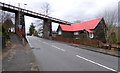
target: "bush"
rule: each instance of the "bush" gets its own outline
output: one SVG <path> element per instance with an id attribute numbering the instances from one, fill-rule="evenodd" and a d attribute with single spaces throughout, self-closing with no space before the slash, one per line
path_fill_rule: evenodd
<path id="1" fill-rule="evenodd" d="M 0 32 L 0 35 L 4 36 L 8 39 L 10 39 L 9 36 L 8 32 L 6 31 L 3 25 L 1 25 L 0 29 L 2 26 L 2 32 Z"/>

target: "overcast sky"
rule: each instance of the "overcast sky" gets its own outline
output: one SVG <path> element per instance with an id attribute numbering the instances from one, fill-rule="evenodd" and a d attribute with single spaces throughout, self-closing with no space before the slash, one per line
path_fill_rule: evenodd
<path id="1" fill-rule="evenodd" d="M 20 7 L 29 9 L 30 10 L 35 11 L 40 13 L 40 8 L 42 3 L 46 2 L 50 3 L 51 7 L 51 12 L 50 16 L 51 16 L 64 20 L 71 22 L 78 20 L 85 21 L 95 19 L 97 14 L 101 12 L 106 9 L 110 9 L 115 7 L 116 6 L 117 6 L 119 0 L 0 0 L 0 2 L 3 2 L 8 3 L 13 5 L 18 6 L 18 3 L 20 3 Z M 35 19 L 29 17 L 25 17 L 27 31 L 28 29 L 28 28 L 32 21 L 33 22 Z M 59 24 L 54 24 L 52 28 L 54 29 L 52 30 L 56 30 L 58 25 Z M 27 4 L 26 6 L 23 4 Z"/>

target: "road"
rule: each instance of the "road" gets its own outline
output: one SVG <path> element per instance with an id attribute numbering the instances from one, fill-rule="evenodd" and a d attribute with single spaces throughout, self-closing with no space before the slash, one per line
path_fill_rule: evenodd
<path id="1" fill-rule="evenodd" d="M 42 71 L 112 71 L 116 72 L 118 69 L 118 58 L 116 57 L 111 56 L 95 52 L 90 51 L 83 49 L 72 46 L 71 46 L 68 44 L 63 43 L 40 38 L 32 36 L 27 36 L 28 41 L 31 47 L 34 48 L 33 51 L 33 52 L 35 55 L 39 63 L 40 67 Z"/>

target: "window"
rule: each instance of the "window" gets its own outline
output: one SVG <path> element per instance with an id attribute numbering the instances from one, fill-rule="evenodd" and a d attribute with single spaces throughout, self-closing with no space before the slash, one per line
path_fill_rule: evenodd
<path id="1" fill-rule="evenodd" d="M 74 35 L 79 35 L 79 32 L 74 32 Z"/>
<path id="2" fill-rule="evenodd" d="M 89 33 L 89 38 L 94 38 L 94 34 L 93 33 Z"/>
<path id="3" fill-rule="evenodd" d="M 58 35 L 61 35 L 62 33 L 62 31 L 58 31 Z"/>

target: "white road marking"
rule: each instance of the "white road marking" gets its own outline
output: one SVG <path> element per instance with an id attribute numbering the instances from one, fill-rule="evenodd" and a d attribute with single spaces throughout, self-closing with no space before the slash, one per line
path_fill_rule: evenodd
<path id="1" fill-rule="evenodd" d="M 41 42 L 43 43 L 48 45 L 49 44 L 45 42 Z"/>
<path id="2" fill-rule="evenodd" d="M 27 36 L 26 38 L 31 48 L 33 48 L 33 47 L 30 42 Z"/>
<path id="3" fill-rule="evenodd" d="M 76 55 L 77 57 L 87 61 L 97 65 L 105 68 L 112 71 L 117 72 L 116 70 L 108 67 L 101 64 L 88 59 L 78 55 Z"/>
<path id="4" fill-rule="evenodd" d="M 78 50 L 80 48 L 73 48 Z"/>
<path id="5" fill-rule="evenodd" d="M 60 48 L 53 45 L 51 45 L 51 46 L 60 50 L 64 52 L 65 52 L 65 50 Z"/>
<path id="6" fill-rule="evenodd" d="M 49 46 L 51 46 L 58 49 L 59 50 L 63 51 L 64 53 L 65 51 L 65 50 L 60 48 L 53 45 L 51 45 Z M 44 42 L 41 42 L 48 45 L 49 45 L 48 43 Z"/>

